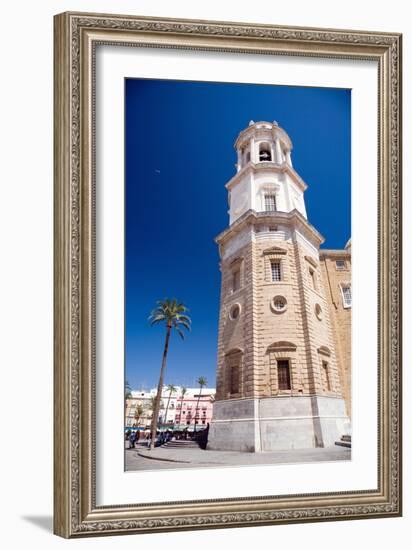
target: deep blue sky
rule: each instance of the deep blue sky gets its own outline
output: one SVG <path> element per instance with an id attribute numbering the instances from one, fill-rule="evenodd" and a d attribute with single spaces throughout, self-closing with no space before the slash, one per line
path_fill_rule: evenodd
<path id="1" fill-rule="evenodd" d="M 233 144 L 239 132 L 247 126 L 250 120 L 276 120 L 289 135 L 293 143 L 292 161 L 296 170 L 309 186 L 305 194 L 308 219 L 326 239 L 325 248 L 343 248 L 350 234 L 350 90 L 243 84 L 127 79 L 125 84 L 126 100 L 126 300 L 125 309 L 126 331 L 126 378 L 134 389 L 154 387 L 157 383 L 164 340 L 164 327 L 150 327 L 147 319 L 157 300 L 167 297 L 175 297 L 189 306 L 193 329 L 183 342 L 177 334 L 172 337 L 165 382 L 192 386 L 200 375 L 206 376 L 210 386 L 215 386 L 216 353 L 220 284 L 219 259 L 214 237 L 228 226 L 226 182 L 235 174 L 236 153 Z"/>

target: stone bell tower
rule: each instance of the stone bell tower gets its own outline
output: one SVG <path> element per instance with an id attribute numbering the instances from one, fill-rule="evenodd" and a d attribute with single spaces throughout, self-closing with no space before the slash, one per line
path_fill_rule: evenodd
<path id="1" fill-rule="evenodd" d="M 292 143 L 285 131 L 275 123 L 250 121 L 249 127 L 240 133 L 235 143 L 237 154 L 237 172 L 226 185 L 229 196 L 229 227 L 216 238 L 220 253 L 222 278 L 218 346 L 217 389 L 213 420 L 210 427 L 208 449 L 262 451 L 332 446 L 350 427 L 342 394 L 331 322 L 319 261 L 319 248 L 324 239 L 307 220 L 304 197 L 307 186 L 293 168 L 291 157 Z"/>

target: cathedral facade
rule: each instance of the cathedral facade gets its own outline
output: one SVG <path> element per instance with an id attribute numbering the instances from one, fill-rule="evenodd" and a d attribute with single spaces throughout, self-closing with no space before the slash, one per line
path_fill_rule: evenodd
<path id="1" fill-rule="evenodd" d="M 237 172 L 226 185 L 229 197 L 229 227 L 216 238 L 220 253 L 221 283 L 216 400 L 209 432 L 208 449 L 237 450 L 252 452 L 333 446 L 342 436 L 350 433 L 351 357 L 351 260 L 350 241 L 344 250 L 322 250 L 323 237 L 307 220 L 304 196 L 307 185 L 293 168 L 291 156 L 292 144 L 288 134 L 275 123 L 251 121 L 248 127 L 240 133 L 235 143 L 238 158 Z"/>

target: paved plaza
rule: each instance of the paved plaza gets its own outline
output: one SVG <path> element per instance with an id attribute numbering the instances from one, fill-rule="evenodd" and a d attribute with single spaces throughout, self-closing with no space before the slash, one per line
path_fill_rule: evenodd
<path id="1" fill-rule="evenodd" d="M 342 461 L 349 461 L 351 457 L 351 449 L 339 446 L 326 448 L 302 449 L 271 452 L 251 453 L 232 451 L 221 451 L 203 450 L 193 442 L 178 441 L 150 450 L 143 444 L 139 444 L 133 449 L 129 449 L 126 442 L 125 455 L 125 467 L 126 471 L 190 468 L 219 467 L 303 463 Z"/>

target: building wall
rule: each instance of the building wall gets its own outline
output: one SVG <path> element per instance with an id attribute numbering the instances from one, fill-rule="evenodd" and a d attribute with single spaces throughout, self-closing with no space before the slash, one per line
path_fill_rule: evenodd
<path id="1" fill-rule="evenodd" d="M 348 415 L 351 416 L 351 307 L 345 307 L 341 287 L 342 284 L 347 285 L 351 285 L 351 254 L 349 249 L 347 250 L 327 250 L 321 251 L 320 258 L 321 271 L 327 293 L 326 296 L 332 324 L 336 350 L 338 359 L 339 371 L 342 387 Z M 345 269 L 337 269 L 336 260 L 345 260 Z"/>
<path id="2" fill-rule="evenodd" d="M 146 391 L 135 391 L 131 392 L 132 396 L 125 401 L 125 427 L 133 427 L 146 428 L 150 426 L 152 418 L 152 412 L 150 404 L 154 394 Z M 135 417 L 136 410 L 140 405 L 144 411 L 139 418 Z"/>
<path id="3" fill-rule="evenodd" d="M 274 232 L 269 222 L 262 223 L 244 229 L 244 235 L 238 233 L 233 238 L 240 246 L 236 249 L 229 236 L 225 245 L 221 247 L 221 265 L 222 279 L 218 345 L 217 400 L 257 397 L 320 395 L 340 398 L 342 394 L 332 321 L 329 311 L 326 288 L 322 277 L 317 249 L 293 224 L 278 227 Z M 291 373 L 291 390 L 280 390 L 278 386 L 277 363 L 281 359 L 288 359 Z M 271 260 L 281 261 L 282 281 L 271 282 L 270 265 Z M 277 313 L 273 306 L 273 300 L 277 295 L 286 299 L 286 310 Z M 240 268 L 240 288 L 233 292 L 233 272 Z M 238 391 L 233 391 L 233 371 L 238 364 L 239 372 Z M 237 303 L 241 311 L 236 319 L 232 319 L 231 312 Z M 327 363 L 327 375 L 323 367 L 323 363 Z M 317 316 L 315 307 L 321 307 Z M 314 274 L 314 284 L 310 272 Z"/>
<path id="4" fill-rule="evenodd" d="M 205 427 L 211 422 L 213 414 L 213 410 L 214 394 L 202 394 L 199 399 L 194 395 L 185 396 L 183 400 L 181 397 L 178 398 L 177 403 L 175 420 L 175 424 L 181 426 L 179 427 L 193 428 L 195 424 L 201 428 Z"/>
<path id="5" fill-rule="evenodd" d="M 169 392 L 166 385 L 162 392 L 161 404 L 159 414 L 159 423 L 173 426 L 180 423 L 183 416 L 182 411 L 186 414 L 190 411 L 194 415 L 191 415 L 191 425 L 194 425 L 199 388 L 187 388 L 182 409 L 181 387 L 176 385 L 176 392 L 172 393 L 169 400 Z M 125 401 L 125 427 L 137 427 L 146 429 L 150 427 L 152 419 L 152 414 L 151 403 L 157 392 L 156 388 L 148 391 L 142 390 L 131 392 L 132 396 Z M 199 403 L 199 424 L 203 426 L 203 420 L 205 420 L 205 425 L 210 422 L 212 417 L 215 392 L 215 388 L 203 388 Z M 143 413 L 138 420 L 135 417 L 135 413 L 139 404 L 143 409 Z M 184 424 L 187 425 L 185 420 Z"/>

